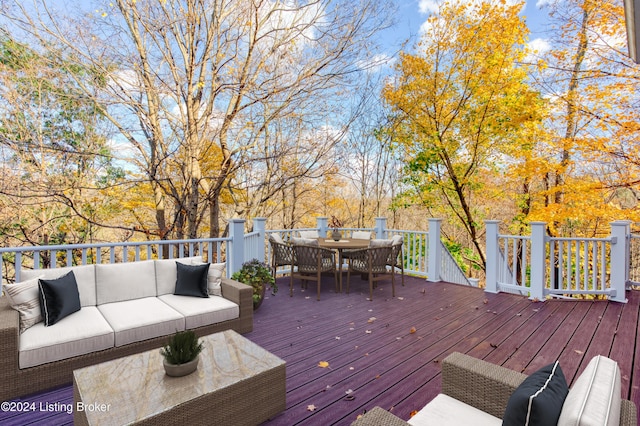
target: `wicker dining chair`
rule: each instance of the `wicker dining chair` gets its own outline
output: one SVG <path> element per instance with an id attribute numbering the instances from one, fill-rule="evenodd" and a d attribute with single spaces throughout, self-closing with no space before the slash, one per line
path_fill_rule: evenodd
<path id="1" fill-rule="evenodd" d="M 392 252 L 392 245 L 371 247 L 363 249 L 359 249 L 351 251 L 348 271 L 347 276 L 347 285 L 346 292 L 349 293 L 350 287 L 350 276 L 352 272 L 368 275 L 369 289 L 370 295 L 368 300 L 373 300 L 373 287 L 375 282 L 385 278 L 385 275 L 391 275 L 392 289 L 392 297 L 395 297 L 395 275 L 392 269 L 387 269 L 387 263 Z"/>
<path id="2" fill-rule="evenodd" d="M 291 265 L 292 271 L 290 277 L 290 296 L 293 296 L 293 288 L 294 278 L 299 278 L 305 281 L 317 281 L 317 300 L 320 300 L 321 282 L 322 273 L 329 272 L 333 273 L 336 286 L 336 291 L 338 291 L 338 279 L 335 259 L 335 255 L 333 250 L 311 245 L 293 245 L 293 259 Z M 294 271 L 294 263 L 297 267 Z"/>
<path id="3" fill-rule="evenodd" d="M 404 284 L 404 269 L 403 246 L 403 236 L 396 235 L 391 239 L 392 243 L 392 249 L 391 253 L 387 262 L 387 266 L 389 266 L 395 275 L 396 269 L 400 269 L 401 278 L 402 286 L 406 285 Z"/>
<path id="4" fill-rule="evenodd" d="M 271 235 L 269 237 L 269 241 L 271 248 L 271 264 L 272 272 L 274 279 L 276 276 L 277 268 L 281 266 L 291 266 L 293 259 L 293 247 L 292 245 L 281 240 L 279 241 Z"/>

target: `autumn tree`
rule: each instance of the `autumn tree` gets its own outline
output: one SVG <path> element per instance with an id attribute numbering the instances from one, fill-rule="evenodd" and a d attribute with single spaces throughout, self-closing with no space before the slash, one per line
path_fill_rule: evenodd
<path id="1" fill-rule="evenodd" d="M 82 243 L 100 237 L 99 228 L 112 224 L 109 217 L 117 208 L 112 199 L 102 190 L 120 179 L 121 171 L 112 164 L 106 137 L 105 121 L 93 104 L 84 100 L 73 76 L 87 71 L 81 68 L 68 69 L 67 65 L 57 61 L 55 53 L 48 50 L 38 52 L 4 34 L 0 39 L 0 70 L 1 104 L 0 144 L 2 159 L 2 171 L 0 179 L 0 195 L 2 207 L 0 219 L 0 231 L 4 245 Z"/>
<path id="2" fill-rule="evenodd" d="M 575 235 L 592 236 L 608 231 L 610 221 L 623 218 L 638 220 L 638 185 L 640 181 L 640 159 L 638 155 L 638 136 L 640 129 L 640 101 L 638 81 L 638 66 L 627 57 L 623 7 L 620 1 L 605 1 L 581 0 L 572 2 L 555 1 L 549 3 L 551 22 L 548 33 L 552 34 L 549 51 L 533 53 L 532 81 L 549 102 L 551 112 L 544 124 L 547 136 L 536 141 L 529 164 L 538 163 L 537 167 L 525 166 L 522 176 L 528 176 L 531 184 L 531 209 L 527 220 L 542 220 L 548 222 L 551 235 Z"/>
<path id="3" fill-rule="evenodd" d="M 427 30 L 417 47 L 415 54 L 403 54 L 398 62 L 396 76 L 385 89 L 383 94 L 396 118 L 395 128 L 396 140 L 404 148 L 408 165 L 409 183 L 414 189 L 413 201 L 428 205 L 443 202 L 466 231 L 483 267 L 485 262 L 481 230 L 484 213 L 476 204 L 476 199 L 484 191 L 487 177 L 498 172 L 505 160 L 504 156 L 522 143 L 520 134 L 523 124 L 536 119 L 537 95 L 528 87 L 526 71 L 517 65 L 523 59 L 527 30 L 525 24 L 519 14 L 523 4 L 508 5 L 494 2 L 454 2 L 442 4 L 438 13 L 429 18 Z"/>
<path id="4" fill-rule="evenodd" d="M 195 237 L 207 211 L 210 233 L 214 237 L 220 233 L 221 196 L 238 171 L 253 164 L 276 143 L 271 134 L 278 122 L 298 113 L 309 127 L 336 122 L 339 92 L 348 88 L 362 58 L 366 57 L 371 46 L 370 36 L 386 26 L 386 2 L 371 0 L 348 2 L 321 0 L 307 2 L 254 0 L 248 1 L 190 0 L 145 1 L 117 0 L 107 6 L 100 2 L 86 3 L 86 13 L 80 14 L 56 9 L 54 4 L 42 0 L 27 8 L 17 1 L 2 11 L 13 27 L 41 45 L 55 44 L 70 64 L 79 64 L 93 71 L 93 75 L 77 81 L 87 95 L 119 131 L 118 140 L 126 141 L 134 154 L 127 160 L 144 173 L 153 191 L 156 227 L 153 231 L 161 236 Z"/>

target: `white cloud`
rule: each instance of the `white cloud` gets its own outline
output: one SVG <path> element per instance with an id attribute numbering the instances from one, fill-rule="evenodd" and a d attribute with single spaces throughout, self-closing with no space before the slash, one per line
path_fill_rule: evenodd
<path id="1" fill-rule="evenodd" d="M 431 0 L 420 0 L 419 5 L 419 12 L 422 14 L 432 14 L 438 13 L 440 6 L 440 5 L 437 1 Z"/>
<path id="2" fill-rule="evenodd" d="M 542 56 L 551 49 L 551 45 L 547 39 L 540 38 L 536 38 L 528 43 L 526 49 L 527 53 L 526 62 L 533 62 Z"/>

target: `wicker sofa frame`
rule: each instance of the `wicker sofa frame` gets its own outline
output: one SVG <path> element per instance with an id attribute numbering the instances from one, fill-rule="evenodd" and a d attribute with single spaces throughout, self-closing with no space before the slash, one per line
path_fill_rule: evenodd
<path id="1" fill-rule="evenodd" d="M 527 376 L 523 374 L 455 351 L 442 361 L 442 393 L 488 413 L 499 418 L 503 417 L 509 397 Z M 396 426 L 409 425 L 405 421 L 379 407 L 375 407 L 351 424 L 354 426 Z M 620 426 L 637 426 L 637 410 L 635 404 L 631 401 L 622 399 L 621 403 Z"/>
<path id="2" fill-rule="evenodd" d="M 0 302 L 0 346 L 1 350 L 0 363 L 0 401 L 4 401 L 47 389 L 73 383 L 73 370 L 137 353 L 159 348 L 166 343 L 166 336 L 146 340 L 49 363 L 23 369 L 19 369 L 19 313 L 9 306 L 7 297 L 1 297 Z M 222 278 L 222 293 L 225 298 L 239 305 L 240 314 L 238 318 L 193 329 L 197 335 L 202 336 L 225 330 L 232 329 L 241 334 L 250 332 L 253 328 L 253 302 L 252 295 L 253 291 L 251 287 L 233 280 Z"/>

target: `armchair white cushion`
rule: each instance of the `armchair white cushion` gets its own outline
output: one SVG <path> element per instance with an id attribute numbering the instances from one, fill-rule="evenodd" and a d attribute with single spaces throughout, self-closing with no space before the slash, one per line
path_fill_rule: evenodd
<path id="1" fill-rule="evenodd" d="M 557 426 L 615 426 L 619 424 L 621 405 L 621 379 L 620 370 L 617 362 L 599 355 L 593 358 L 571 387 L 564 403 Z"/>

